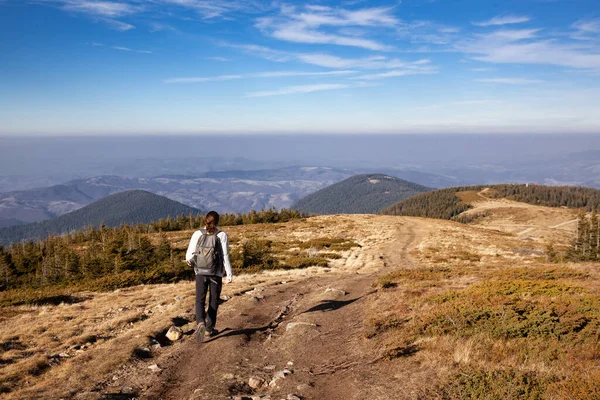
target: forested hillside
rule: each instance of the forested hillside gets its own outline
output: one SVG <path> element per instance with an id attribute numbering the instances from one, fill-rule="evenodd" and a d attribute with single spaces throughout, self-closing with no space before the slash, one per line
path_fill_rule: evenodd
<path id="1" fill-rule="evenodd" d="M 430 189 L 426 187 L 391 176 L 380 174 L 365 174 L 351 177 L 343 181 L 327 187 L 305 197 L 294 204 L 293 208 L 305 212 L 316 214 L 371 214 L 378 213 L 384 208 L 398 201 Z"/>
<path id="2" fill-rule="evenodd" d="M 98 226 L 102 224 L 109 227 L 115 227 L 124 224 L 132 224 L 147 223 L 171 216 L 173 217 L 183 214 L 187 215 L 200 213 L 201 211 L 161 196 L 140 190 L 133 190 L 113 194 L 75 211 L 68 213 L 56 218 L 40 222 L 0 229 L 0 243 L 6 244 L 20 241 L 24 239 L 40 239 L 52 234 L 58 234 L 80 229 L 86 226 Z"/>
<path id="3" fill-rule="evenodd" d="M 456 194 L 462 192 L 479 192 L 486 188 L 490 188 L 483 194 L 481 199 L 490 198 L 498 199 L 505 198 L 511 200 L 542 206 L 555 207 L 581 208 L 589 211 L 600 208 L 600 190 L 582 187 L 560 186 L 538 186 L 521 184 L 517 185 L 502 184 L 500 185 L 457 187 L 438 190 L 430 192 L 419 194 L 401 201 L 383 210 L 382 214 L 393 215 L 414 216 L 445 219 L 449 219 L 471 208 L 471 205 L 464 201 Z"/>
<path id="4" fill-rule="evenodd" d="M 103 290 L 140 284 L 170 282 L 194 276 L 192 270 L 183 262 L 185 250 L 172 247 L 166 232 L 198 229 L 204 226 L 204 215 L 190 214 L 163 219 L 146 224 L 128 225 L 112 228 L 103 225 L 47 238 L 39 241 L 25 241 L 4 247 L 0 244 L 0 293 L 8 289 L 22 290 L 51 288 L 55 286 L 76 285 L 81 289 Z M 278 211 L 272 209 L 244 214 L 225 214 L 221 216 L 219 226 L 285 222 L 304 218 L 302 214 L 296 211 L 284 209 Z M 261 262 L 261 253 L 271 244 L 252 240 L 244 243 L 252 248 L 243 245 L 242 253 L 230 252 L 234 268 L 254 267 Z M 37 301 L 48 294 L 44 292 L 35 292 L 32 299 L 29 293 L 17 291 L 9 295 L 0 295 L 0 306 L 4 302 Z M 252 262 L 243 262 L 244 258 L 251 258 Z M 189 236 L 185 234 L 185 241 L 189 240 Z"/>

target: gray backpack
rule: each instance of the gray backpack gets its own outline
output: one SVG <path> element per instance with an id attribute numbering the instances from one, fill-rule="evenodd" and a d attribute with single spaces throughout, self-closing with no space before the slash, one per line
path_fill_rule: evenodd
<path id="1" fill-rule="evenodd" d="M 196 275 L 217 275 L 222 273 L 221 250 L 221 246 L 219 238 L 217 236 L 217 231 L 212 234 L 208 233 L 205 229 L 202 229 L 200 238 L 198 240 L 195 252 L 193 253 L 194 257 L 194 270 Z"/>

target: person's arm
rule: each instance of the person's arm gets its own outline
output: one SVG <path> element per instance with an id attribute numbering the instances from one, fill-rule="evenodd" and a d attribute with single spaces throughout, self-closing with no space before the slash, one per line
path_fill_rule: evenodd
<path id="1" fill-rule="evenodd" d="M 200 231 L 196 231 L 192 236 L 186 253 L 186 261 L 189 266 L 193 265 L 192 264 L 193 259 L 194 255 L 193 254 L 196 250 L 197 243 L 201 233 Z"/>
<path id="2" fill-rule="evenodd" d="M 228 238 L 225 232 L 221 231 L 219 234 L 219 237 L 222 249 L 224 265 L 226 273 L 226 282 L 228 283 L 232 281 L 233 276 L 232 272 L 232 268 L 229 257 L 228 248 Z"/>

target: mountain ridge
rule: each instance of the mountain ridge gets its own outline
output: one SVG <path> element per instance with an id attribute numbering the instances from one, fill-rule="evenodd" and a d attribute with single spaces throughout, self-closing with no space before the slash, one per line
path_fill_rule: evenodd
<path id="1" fill-rule="evenodd" d="M 110 227 L 114 227 L 127 223 L 132 224 L 147 223 L 168 217 L 174 217 L 181 214 L 200 213 L 200 210 L 152 193 L 141 190 L 130 190 L 109 195 L 95 202 L 73 211 L 52 219 L 28 224 L 7 227 L 0 229 L 0 243 L 16 242 L 22 240 L 39 239 L 52 234 L 60 234 L 81 229 L 87 226 L 96 226 L 103 224 Z"/>
<path id="2" fill-rule="evenodd" d="M 355 175 L 311 194 L 297 201 L 293 206 L 297 210 L 314 214 L 376 214 L 384 208 L 396 202 L 416 194 L 431 190 L 431 189 L 390 175 L 374 173 Z"/>

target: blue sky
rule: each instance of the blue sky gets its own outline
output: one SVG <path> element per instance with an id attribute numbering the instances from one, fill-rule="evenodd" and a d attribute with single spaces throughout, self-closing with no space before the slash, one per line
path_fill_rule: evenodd
<path id="1" fill-rule="evenodd" d="M 600 5 L 597 0 L 434 0 L 313 2 L 168 0 L 0 0 L 0 135 L 260 133 L 500 133 L 600 133 Z"/>

